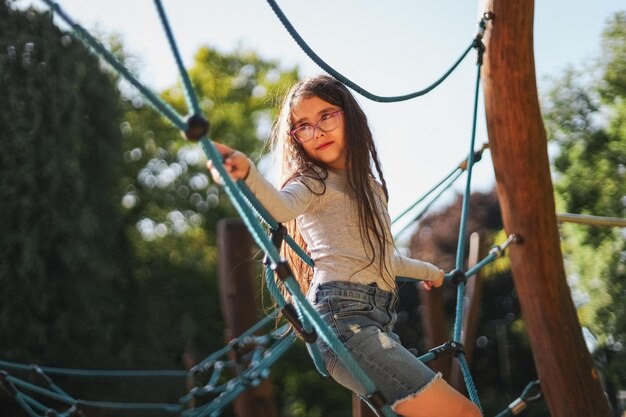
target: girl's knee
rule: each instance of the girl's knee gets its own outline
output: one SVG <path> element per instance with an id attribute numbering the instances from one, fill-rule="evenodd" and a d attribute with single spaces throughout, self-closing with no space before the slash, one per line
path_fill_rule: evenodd
<path id="1" fill-rule="evenodd" d="M 470 408 L 469 406 L 466 415 L 468 417 L 482 417 L 483 415 L 479 408 L 473 403 L 471 403 Z"/>
<path id="2" fill-rule="evenodd" d="M 455 390 L 442 379 L 437 378 L 432 384 L 419 394 L 413 397 L 401 402 L 394 407 L 394 411 L 400 415 L 406 417 L 481 417 L 482 414 L 477 406 L 466 397 Z"/>

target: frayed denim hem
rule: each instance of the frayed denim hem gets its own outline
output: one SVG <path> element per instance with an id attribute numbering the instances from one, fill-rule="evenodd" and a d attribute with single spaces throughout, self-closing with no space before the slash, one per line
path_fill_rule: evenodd
<path id="1" fill-rule="evenodd" d="M 439 372 L 433 377 L 433 379 L 421 388 L 416 392 L 396 401 L 391 405 L 391 409 L 394 411 L 397 406 L 401 403 L 405 401 L 410 400 L 416 397 L 432 386 L 433 383 L 438 379 L 442 378 L 442 374 L 443 373 Z"/>

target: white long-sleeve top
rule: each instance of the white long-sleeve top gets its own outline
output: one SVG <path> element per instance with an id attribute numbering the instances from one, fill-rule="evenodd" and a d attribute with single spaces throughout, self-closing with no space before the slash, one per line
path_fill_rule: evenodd
<path id="1" fill-rule="evenodd" d="M 325 180 L 325 191 L 320 194 L 324 187 L 318 181 L 304 176 L 296 178 L 278 190 L 259 173 L 253 163 L 245 181 L 248 186 L 276 221 L 281 223 L 296 219 L 299 230 L 315 263 L 313 278 L 314 283 L 323 283 L 333 281 L 348 281 L 366 285 L 376 283 L 379 288 L 391 291 L 390 283 L 395 283 L 395 275 L 429 281 L 435 281 L 441 270 L 432 264 L 400 255 L 393 244 L 388 238 L 385 263 L 387 267 L 380 270 L 380 254 L 376 253 L 374 262 L 370 264 L 371 250 L 363 240 L 360 234 L 355 202 L 348 194 L 346 178 L 342 171 L 328 170 L 328 176 Z M 390 236 L 390 217 L 381 184 L 372 179 L 373 185 L 377 195 L 377 205 L 388 237 Z"/>

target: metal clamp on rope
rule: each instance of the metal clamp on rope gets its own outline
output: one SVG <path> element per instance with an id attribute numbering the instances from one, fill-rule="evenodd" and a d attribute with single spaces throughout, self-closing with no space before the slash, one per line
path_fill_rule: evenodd
<path id="1" fill-rule="evenodd" d="M 459 354 L 464 353 L 464 347 L 461 343 L 453 341 L 449 341 L 441 345 L 436 347 L 429 350 L 429 353 L 433 353 L 435 358 L 439 357 L 443 355 L 449 356 L 449 355 L 457 357 Z"/>
<path id="2" fill-rule="evenodd" d="M 202 376 L 203 378 L 208 371 L 208 370 L 216 364 L 212 361 L 209 362 L 201 366 L 200 364 L 198 365 L 193 366 L 189 371 L 192 377 L 196 384 L 197 385 L 203 385 L 203 384 L 200 380 Z"/>
<path id="3" fill-rule="evenodd" d="M 450 282 L 456 285 L 460 284 L 461 283 L 465 283 L 468 279 L 466 273 L 458 269 L 453 269 L 449 274 L 449 278 Z"/>
<path id="4" fill-rule="evenodd" d="M 493 12 L 487 12 L 482 15 L 482 16 L 478 24 L 478 30 L 476 35 L 475 36 L 474 40 L 477 41 L 481 41 L 483 37 L 487 27 L 487 22 L 491 20 L 496 16 Z"/>
<path id="5" fill-rule="evenodd" d="M 273 270 L 276 275 L 281 281 L 285 281 L 288 278 L 293 276 L 293 274 L 289 265 L 286 261 L 283 260 L 277 264 L 272 264 L 268 266 Z"/>
<path id="6" fill-rule="evenodd" d="M 281 314 L 287 319 L 294 329 L 302 338 L 306 343 L 314 343 L 317 339 L 317 334 L 314 328 L 310 333 L 305 331 L 303 326 L 298 317 L 297 312 L 295 308 L 292 304 L 285 304 L 281 310 Z"/>
<path id="7" fill-rule="evenodd" d="M 488 149 L 489 147 L 488 143 L 484 143 L 481 148 L 474 153 L 474 158 L 473 162 L 475 163 L 480 161 L 482 159 L 482 155 L 485 149 Z M 464 171 L 467 169 L 468 165 L 468 160 L 467 158 L 457 166 L 459 168 Z"/>
<path id="8" fill-rule="evenodd" d="M 387 406 L 387 401 L 381 392 L 377 390 L 370 394 L 369 394 L 365 397 L 369 404 L 370 404 L 378 410 L 382 409 L 386 404 Z"/>
<path id="9" fill-rule="evenodd" d="M 0 382 L 10 395 L 14 397 L 18 394 L 18 391 L 14 384 L 9 381 L 7 379 L 9 375 L 6 371 L 0 371 Z"/>
<path id="10" fill-rule="evenodd" d="M 31 364 L 31 368 L 35 374 L 44 380 L 46 384 L 50 385 L 49 386 L 53 384 L 53 382 L 51 378 L 46 374 L 43 371 L 38 365 L 33 364 L 32 366 Z"/>
<path id="11" fill-rule="evenodd" d="M 530 383 L 524 390 L 518 399 L 514 400 L 511 404 L 508 405 L 508 408 L 513 415 L 517 415 L 527 408 L 528 403 L 536 401 L 540 399 L 542 395 L 539 380 Z"/>
<path id="12" fill-rule="evenodd" d="M 282 224 L 278 224 L 278 228 L 276 230 L 272 229 L 270 232 L 272 244 L 278 249 L 280 249 L 287 233 L 286 227 Z M 266 254 L 263 261 L 264 265 L 271 266 L 271 260 L 267 254 Z"/>
<path id="13" fill-rule="evenodd" d="M 184 133 L 186 139 L 192 141 L 197 142 L 204 136 L 208 134 L 210 126 L 209 122 L 206 118 L 198 114 L 194 114 L 187 118 L 187 128 Z"/>
<path id="14" fill-rule="evenodd" d="M 486 49 L 482 41 L 482 39 L 486 30 L 488 21 L 493 19 L 495 15 L 491 12 L 483 13 L 483 16 L 478 24 L 478 29 L 477 33 L 474 38 L 472 46 L 477 49 L 478 54 L 477 61 L 478 64 L 482 65 L 483 54 Z"/>
<path id="15" fill-rule="evenodd" d="M 76 401 L 65 413 L 66 416 L 75 417 L 84 417 L 84 415 L 81 409 L 80 410 L 81 405 L 80 401 Z"/>
<path id="16" fill-rule="evenodd" d="M 489 251 L 490 256 L 491 255 L 495 255 L 497 257 L 503 256 L 505 250 L 510 244 L 515 243 L 521 243 L 521 239 L 518 235 L 512 234 L 510 235 L 509 235 L 506 241 L 500 245 L 496 245 L 492 247 Z"/>

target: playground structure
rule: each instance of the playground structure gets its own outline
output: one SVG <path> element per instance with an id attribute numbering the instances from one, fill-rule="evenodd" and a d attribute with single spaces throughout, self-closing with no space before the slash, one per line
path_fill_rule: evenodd
<path id="1" fill-rule="evenodd" d="M 476 98 L 482 71 L 490 142 L 505 227 L 512 237 L 500 248 L 468 271 L 463 271 L 465 238 L 464 221 L 467 215 L 471 170 L 476 158 L 473 135 L 466 165 L 468 180 L 463 210 L 456 270 L 446 278 L 458 285 L 461 298 L 466 280 L 485 264 L 496 258 L 511 242 L 511 266 L 526 321 L 543 392 L 553 416 L 608 415 L 608 409 L 598 379 L 584 344 L 565 278 L 560 250 L 544 132 L 536 93 L 532 44 L 533 2 L 513 1 L 492 1 L 488 6 L 478 34 L 461 59 L 474 47 L 478 52 L 479 73 L 476 82 Z M 258 244 L 266 251 L 269 265 L 296 300 L 295 306 L 288 307 L 275 287 L 273 295 L 306 340 L 317 333 L 318 337 L 328 337 L 330 345 L 337 345 L 298 294 L 287 266 L 280 259 L 275 247 L 284 239 L 287 244 L 292 244 L 288 236 L 281 235 L 281 228 L 255 202 L 243 184 L 227 182 L 226 189 Z M 120 65 L 108 62 L 147 97 L 153 105 L 192 140 L 199 140 L 208 157 L 217 163 L 220 159 L 208 138 L 208 123 L 202 117 L 176 48 L 160 2 L 156 2 L 179 67 L 193 116 L 185 121 Z M 269 361 L 245 371 L 241 383 L 225 397 L 222 402 L 235 397 L 262 378 Z M 393 100 L 374 96 L 350 82 L 329 67 L 324 69 L 366 97 L 380 101 Z M 478 403 L 477 392 L 473 392 L 468 368 L 464 364 L 464 353 L 457 352 L 471 398 Z M 212 415 L 220 410 L 221 403 L 217 401 L 199 408 L 187 415 Z M 278 340 L 276 350 L 284 349 L 294 339 L 280 339 L 278 331 L 264 341 L 258 340 L 258 344 L 269 346 L 268 340 Z M 385 415 L 393 415 L 387 406 L 377 398 L 375 387 L 369 387 L 372 395 L 369 400 Z M 274 232 L 271 241 L 253 221 L 259 214 Z M 228 351 L 235 352 L 248 342 L 254 331 L 249 331 L 229 346 Z M 202 363 L 195 371 L 216 371 L 216 357 Z M 453 343 L 461 340 L 461 315 L 457 315 Z M 5 383 L 14 394 L 19 394 L 16 381 L 5 375 Z M 108 60 L 106 52 L 98 43 L 88 43 Z M 90 35 L 78 26 L 73 25 L 80 36 L 89 41 Z M 18 395 L 14 396 L 32 410 L 38 407 Z M 253 349 L 244 355 L 268 357 Z M 271 286 L 276 281 L 270 272 L 266 283 Z M 58 6 L 46 0 L 62 16 L 66 16 Z M 421 95 L 416 93 L 392 99 L 406 99 Z M 427 360 L 442 352 L 433 351 L 428 354 Z M 70 397 L 53 388 L 60 397 Z M 446 73 L 432 88 L 445 79 Z"/>

